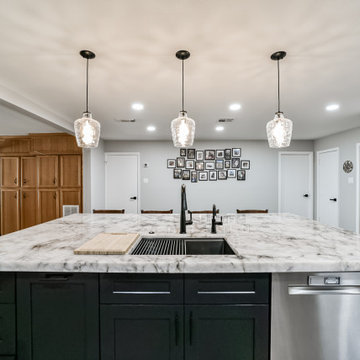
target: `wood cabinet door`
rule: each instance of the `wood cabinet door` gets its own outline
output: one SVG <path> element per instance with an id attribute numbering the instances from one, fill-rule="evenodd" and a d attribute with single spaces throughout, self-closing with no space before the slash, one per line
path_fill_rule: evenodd
<path id="1" fill-rule="evenodd" d="M 39 213 L 38 217 L 39 223 L 47 222 L 48 221 L 53 220 L 59 217 L 59 195 L 57 190 L 45 189 L 38 189 L 38 209 Z"/>
<path id="2" fill-rule="evenodd" d="M 21 229 L 22 229 L 33 226 L 37 224 L 37 190 L 35 189 L 24 189 L 21 192 Z"/>
<path id="3" fill-rule="evenodd" d="M 1 186 L 4 187 L 16 187 L 20 186 L 19 171 L 19 158 L 17 157 L 2 157 L 1 160 Z"/>
<path id="4" fill-rule="evenodd" d="M 18 360 L 99 360 L 99 315 L 98 292 L 98 274 L 71 274 L 67 273 L 23 274 L 19 273 L 17 279 L 17 320 Z"/>
<path id="5" fill-rule="evenodd" d="M 81 173 L 82 169 L 81 162 L 81 155 L 61 155 L 60 158 L 60 187 L 81 187 Z"/>
<path id="6" fill-rule="evenodd" d="M 37 185 L 37 162 L 36 157 L 22 157 L 21 160 L 21 186 L 24 187 L 36 187 Z"/>
<path id="7" fill-rule="evenodd" d="M 101 323 L 101 360 L 183 360 L 183 307 L 176 305 L 101 305 L 100 313 Z"/>
<path id="8" fill-rule="evenodd" d="M 269 307 L 266 305 L 192 305 L 186 306 L 185 315 L 185 358 L 188 360 L 217 360 L 221 359 L 232 360 L 269 360 Z"/>
<path id="9" fill-rule="evenodd" d="M 58 156 L 54 155 L 50 155 L 48 156 L 41 156 L 37 157 L 38 182 L 38 186 L 41 188 L 58 187 Z"/>
<path id="10" fill-rule="evenodd" d="M 3 189 L 1 191 L 1 235 L 3 235 L 16 231 L 20 229 L 20 223 L 19 190 Z"/>
<path id="11" fill-rule="evenodd" d="M 79 212 L 82 212 L 81 199 L 81 189 L 61 189 L 60 192 L 60 215 L 62 218 L 63 214 L 63 205 L 79 205 Z"/>

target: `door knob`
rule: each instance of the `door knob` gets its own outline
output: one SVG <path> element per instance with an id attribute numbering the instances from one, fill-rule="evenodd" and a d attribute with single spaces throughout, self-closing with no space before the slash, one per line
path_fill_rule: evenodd
<path id="1" fill-rule="evenodd" d="M 136 200 L 138 198 L 135 196 L 129 198 L 132 200 Z"/>
<path id="2" fill-rule="evenodd" d="M 308 198 L 309 196 L 309 194 L 304 194 L 303 197 Z"/>
<path id="3" fill-rule="evenodd" d="M 336 202 L 337 200 L 337 198 L 331 198 L 328 200 Z"/>

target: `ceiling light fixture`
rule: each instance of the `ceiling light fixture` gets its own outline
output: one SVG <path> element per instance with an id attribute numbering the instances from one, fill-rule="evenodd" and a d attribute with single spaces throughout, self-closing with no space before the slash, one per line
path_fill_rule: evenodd
<path id="1" fill-rule="evenodd" d="M 86 59 L 86 102 L 86 108 L 83 114 L 82 118 L 78 119 L 74 122 L 74 127 L 77 144 L 79 147 L 86 148 L 95 148 L 98 146 L 100 135 L 100 124 L 97 120 L 93 119 L 88 107 L 88 80 L 89 64 L 89 60 L 95 58 L 95 54 L 89 50 L 83 50 L 79 52 L 81 56 Z"/>
<path id="2" fill-rule="evenodd" d="M 266 126 L 269 147 L 274 148 L 282 148 L 287 147 L 290 145 L 292 134 L 293 124 L 291 120 L 284 117 L 284 113 L 280 111 L 280 74 L 279 61 L 283 59 L 286 55 L 286 51 L 279 51 L 272 54 L 271 57 L 272 60 L 277 61 L 277 90 L 278 108 L 276 113 L 274 119 L 268 122 Z"/>
<path id="3" fill-rule="evenodd" d="M 156 127 L 151 125 L 150 125 L 148 126 L 147 127 L 147 131 L 152 132 L 156 130 Z"/>
<path id="4" fill-rule="evenodd" d="M 144 105 L 140 103 L 133 103 L 132 105 L 132 109 L 138 111 L 140 111 L 144 109 Z"/>
<path id="5" fill-rule="evenodd" d="M 326 110 L 329 111 L 334 111 L 339 109 L 340 108 L 339 104 L 330 104 L 326 106 Z"/>
<path id="6" fill-rule="evenodd" d="M 216 126 L 215 129 L 215 130 L 220 132 L 224 130 L 224 126 L 218 125 L 220 126 Z"/>
<path id="7" fill-rule="evenodd" d="M 235 103 L 233 105 L 232 103 L 229 107 L 230 110 L 232 111 L 236 111 L 240 110 L 242 106 L 240 105 L 242 104 Z"/>
<path id="8" fill-rule="evenodd" d="M 195 121 L 187 116 L 187 113 L 184 109 L 184 61 L 190 57 L 190 52 L 186 50 L 180 50 L 176 52 L 176 57 L 181 60 L 182 68 L 182 109 L 179 114 L 178 118 L 174 119 L 171 123 L 171 130 L 173 143 L 175 147 L 188 147 L 193 145 L 195 133 Z"/>

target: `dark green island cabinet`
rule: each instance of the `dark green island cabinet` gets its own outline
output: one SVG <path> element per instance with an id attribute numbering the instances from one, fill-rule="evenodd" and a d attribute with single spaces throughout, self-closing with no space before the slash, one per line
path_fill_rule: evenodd
<path id="1" fill-rule="evenodd" d="M 270 296 L 270 274 L 92 274 L 70 273 L 2 273 L 0 277 L 0 360 L 194 360 L 269 360 Z"/>

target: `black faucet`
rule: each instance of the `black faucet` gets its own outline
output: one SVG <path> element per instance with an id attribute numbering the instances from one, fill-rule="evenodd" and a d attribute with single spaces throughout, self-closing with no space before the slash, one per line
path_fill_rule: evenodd
<path id="1" fill-rule="evenodd" d="M 212 219 L 211 233 L 215 234 L 217 233 L 216 229 L 216 225 L 223 225 L 222 216 L 220 221 L 216 221 L 216 213 L 217 211 L 216 206 L 217 205 L 213 204 Z"/>
<path id="2" fill-rule="evenodd" d="M 186 220 L 186 212 L 188 209 L 187 205 L 186 192 L 186 186 L 183 184 L 181 187 L 181 204 L 180 223 L 180 232 L 181 234 L 185 234 L 186 232 L 186 227 L 187 225 L 191 225 L 193 224 L 192 217 L 192 212 L 189 211 L 190 215 L 190 220 Z"/>

